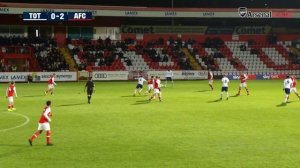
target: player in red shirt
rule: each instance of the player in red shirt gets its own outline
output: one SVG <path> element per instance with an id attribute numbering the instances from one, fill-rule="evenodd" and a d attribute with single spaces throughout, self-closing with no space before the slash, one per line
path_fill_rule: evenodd
<path id="1" fill-rule="evenodd" d="M 152 89 L 153 91 L 154 89 L 154 85 L 153 87 L 154 80 L 154 76 L 150 76 L 152 77 L 148 80 L 148 90 L 144 93 L 150 93 Z"/>
<path id="2" fill-rule="evenodd" d="M 44 129 L 46 132 L 46 144 L 47 146 L 51 146 L 53 145 L 50 141 L 51 132 L 50 130 L 50 126 L 49 122 L 51 122 L 52 113 L 51 110 L 50 105 L 51 107 L 51 101 L 47 101 L 46 104 L 46 105 L 43 110 L 42 114 L 40 118 L 37 131 L 35 132 L 29 140 L 29 143 L 32 147 L 32 144 L 35 138 L 37 138 L 43 131 Z"/>
<path id="3" fill-rule="evenodd" d="M 158 97 L 160 101 L 162 101 L 162 97 L 161 93 L 162 95 L 161 91 L 160 86 L 161 88 L 161 82 L 160 77 L 156 76 L 156 78 L 154 80 L 154 92 L 150 98 L 149 100 L 150 102 L 153 98 L 154 100 L 156 96 Z"/>
<path id="4" fill-rule="evenodd" d="M 294 92 L 299 99 L 300 99 L 300 97 L 298 93 L 296 88 L 297 84 L 297 81 L 296 76 L 293 76 L 291 77 L 292 83 L 291 87 L 290 92 Z"/>
<path id="5" fill-rule="evenodd" d="M 241 72 L 240 75 L 240 81 L 241 81 L 238 92 L 236 95 L 239 96 L 240 94 L 240 90 L 241 92 L 242 87 L 244 87 L 247 93 L 247 95 L 250 95 L 249 90 L 248 90 L 246 81 L 248 78 L 249 77 L 245 74 Z"/>
<path id="6" fill-rule="evenodd" d="M 208 73 L 208 83 L 211 89 L 212 91 L 213 89 L 213 74 L 211 70 L 209 68 Z"/>
<path id="7" fill-rule="evenodd" d="M 14 96 L 17 97 L 17 94 L 15 84 L 14 82 L 11 82 L 8 88 L 7 87 L 6 96 L 8 99 L 8 103 L 9 101 L 8 106 L 8 111 L 12 111 L 17 109 L 15 108 L 14 107 Z"/>
<path id="8" fill-rule="evenodd" d="M 54 72 L 51 76 L 50 74 L 50 79 L 48 81 L 48 90 L 47 90 L 43 93 L 45 93 L 46 96 L 49 91 L 51 95 L 53 94 L 54 90 L 54 85 L 57 85 L 54 80 L 55 74 Z"/>

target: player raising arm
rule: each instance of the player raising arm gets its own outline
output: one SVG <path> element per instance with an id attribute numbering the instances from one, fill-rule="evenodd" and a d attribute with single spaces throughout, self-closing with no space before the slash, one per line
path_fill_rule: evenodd
<path id="1" fill-rule="evenodd" d="M 51 122 L 52 113 L 51 110 L 50 105 L 51 107 L 51 101 L 47 101 L 46 104 L 46 106 L 44 108 L 38 124 L 38 128 L 36 132 L 32 135 L 32 137 L 28 140 L 30 145 L 32 146 L 32 144 L 35 138 L 37 138 L 45 129 L 46 133 L 46 144 L 47 146 L 51 146 L 53 145 L 50 141 L 51 133 L 50 129 L 50 125 L 49 122 Z"/>
<path id="2" fill-rule="evenodd" d="M 15 86 L 15 82 L 11 82 L 8 88 L 7 89 L 6 94 L 6 98 L 8 98 L 8 111 L 12 111 L 17 109 L 15 108 L 14 107 L 14 96 L 17 97 L 16 87 Z"/>
<path id="3" fill-rule="evenodd" d="M 45 94 L 46 96 L 49 91 L 51 95 L 53 95 L 54 89 L 54 85 L 57 85 L 54 80 L 55 74 L 54 72 L 51 76 L 50 74 L 50 79 L 48 81 L 48 90 L 45 91 Z"/>

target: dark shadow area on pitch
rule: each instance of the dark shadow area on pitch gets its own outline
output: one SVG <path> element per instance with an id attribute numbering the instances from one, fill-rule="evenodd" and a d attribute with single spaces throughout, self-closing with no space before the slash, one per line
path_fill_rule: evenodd
<path id="1" fill-rule="evenodd" d="M 281 102 L 283 103 L 276 105 L 277 107 L 281 107 L 288 106 L 286 105 L 294 102 L 295 101 L 290 101 L 286 103 Z"/>
<path id="2" fill-rule="evenodd" d="M 231 97 L 239 97 L 244 95 L 234 95 L 232 96 L 228 96 Z"/>
<path id="3" fill-rule="evenodd" d="M 279 107 L 283 107 L 287 105 L 287 103 L 282 103 L 275 106 Z"/>
<path id="4" fill-rule="evenodd" d="M 212 90 L 201 90 L 199 91 L 195 91 L 198 92 L 207 92 Z"/>
<path id="5" fill-rule="evenodd" d="M 25 96 L 20 96 L 23 97 L 42 97 L 46 95 L 27 95 Z"/>
<path id="6" fill-rule="evenodd" d="M 137 102 L 131 105 L 138 105 L 147 104 L 151 102 L 148 100 L 138 100 L 140 101 L 135 101 Z"/>
<path id="7" fill-rule="evenodd" d="M 59 107 L 72 106 L 76 106 L 86 104 L 88 103 L 73 103 L 71 104 L 66 104 L 58 105 L 55 107 Z"/>
<path id="8" fill-rule="evenodd" d="M 140 97 L 146 97 L 148 95 L 140 95 L 132 96 L 134 95 L 129 95 L 127 96 L 120 96 L 123 97 L 131 97 L 135 98 Z"/>
<path id="9" fill-rule="evenodd" d="M 210 101 L 207 102 L 209 103 L 214 103 L 222 101 L 222 99 L 218 98 L 218 99 Z"/>

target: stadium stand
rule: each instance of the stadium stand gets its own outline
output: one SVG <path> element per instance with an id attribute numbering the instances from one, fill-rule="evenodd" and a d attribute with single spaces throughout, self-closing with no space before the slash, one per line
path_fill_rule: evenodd
<path id="1" fill-rule="evenodd" d="M 106 39 L 105 41 L 99 40 L 68 40 L 68 48 L 71 54 L 77 65 L 79 70 L 84 70 L 87 66 L 91 66 L 95 70 L 124 70 L 125 68 L 122 63 L 120 59 L 124 57 L 123 46 L 124 48 L 123 44 L 119 43 L 112 43 L 110 40 Z"/>
<path id="2" fill-rule="evenodd" d="M 72 56 L 80 69 L 84 69 L 88 66 L 92 66 L 94 70 L 138 70 L 161 70 L 172 69 L 176 70 L 181 69 L 192 69 L 188 63 L 187 58 L 177 45 L 158 45 L 153 41 L 148 42 L 138 41 L 133 41 L 129 39 L 122 41 L 108 42 L 102 43 L 101 40 L 69 40 L 68 47 Z"/>
<path id="3" fill-rule="evenodd" d="M 34 53 L 39 64 L 43 72 L 44 71 L 69 71 L 69 67 L 64 58 L 60 52 L 58 48 L 58 47 L 53 44 L 46 43 L 42 43 L 34 46 Z"/>
<path id="4" fill-rule="evenodd" d="M 68 65 L 65 61 L 58 49 L 58 48 L 54 39 L 46 38 L 27 38 L 29 37 L 12 36 L 4 37 L 0 36 L 1 55 L 2 57 L 11 58 L 26 59 L 29 63 L 27 69 L 20 68 L 22 69 L 20 70 L 27 71 L 68 71 Z M 11 71 L 10 65 L 7 64 L 0 67 L 7 67 L 2 69 L 4 71 Z"/>
<path id="5" fill-rule="evenodd" d="M 291 53 L 290 48 L 290 41 L 280 41 L 274 44 L 266 43 L 261 43 L 254 41 L 224 41 L 221 39 L 206 39 L 203 43 L 193 40 L 182 41 L 178 40 L 157 40 L 143 41 L 128 39 L 127 40 L 110 42 L 111 41 L 87 40 L 73 40 L 67 45 L 70 51 L 72 56 L 80 69 L 84 69 L 88 66 L 92 66 L 94 70 L 126 70 L 130 71 L 147 70 L 164 70 L 168 69 L 179 70 L 190 70 L 211 69 L 217 71 L 246 71 L 250 73 L 261 72 L 270 72 L 284 70 L 291 70 L 299 68 L 299 57 L 296 53 L 300 50 L 294 47 Z"/>
<path id="6" fill-rule="evenodd" d="M 262 42 L 251 40 L 246 41 L 242 40 L 235 41 L 225 40 L 220 38 L 206 39 L 203 41 L 174 39 L 142 40 L 134 40 L 129 38 L 121 41 L 112 41 L 109 39 L 102 40 L 101 38 L 97 40 L 68 40 L 67 49 L 79 70 L 84 70 L 88 67 L 92 67 L 95 70 L 106 70 L 110 71 L 123 70 L 131 71 L 156 70 L 165 70 L 169 69 L 176 70 L 201 70 L 211 69 L 217 71 L 246 71 L 249 73 L 271 73 L 277 71 L 299 70 L 300 58 L 299 44 L 293 45 L 292 41 Z M 66 62 L 66 58 L 57 46 L 55 40 L 52 39 L 32 38 L 12 36 L 10 37 L 0 37 L 1 55 L 27 55 L 30 61 L 29 70 L 34 71 L 38 70 L 45 71 L 69 71 L 69 63 Z M 6 67 L 5 62 L 1 62 L 0 71 L 8 71 L 11 69 Z"/>

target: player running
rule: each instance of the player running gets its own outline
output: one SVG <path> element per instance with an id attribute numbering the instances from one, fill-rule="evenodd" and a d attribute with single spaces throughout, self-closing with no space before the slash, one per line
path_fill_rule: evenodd
<path id="1" fill-rule="evenodd" d="M 90 103 L 93 92 L 95 92 L 95 85 L 93 81 L 92 82 L 92 78 L 89 78 L 89 79 L 86 83 L 85 87 L 84 92 L 87 91 L 88 101 L 89 105 Z"/>
<path id="2" fill-rule="evenodd" d="M 49 91 L 51 95 L 53 95 L 54 89 L 54 85 L 57 85 L 54 80 L 55 76 L 55 74 L 54 72 L 51 76 L 50 74 L 50 79 L 48 81 L 48 90 L 45 91 L 45 94 L 46 96 Z"/>
<path id="3" fill-rule="evenodd" d="M 292 76 L 291 78 L 292 82 L 292 85 L 290 91 L 296 94 L 296 95 L 300 100 L 300 97 L 298 93 L 296 88 L 297 82 L 296 76 Z"/>
<path id="4" fill-rule="evenodd" d="M 8 111 L 12 111 L 17 109 L 14 107 L 14 96 L 17 97 L 16 87 L 15 86 L 15 82 L 10 82 L 10 84 L 6 91 L 6 98 L 8 98 Z"/>
<path id="5" fill-rule="evenodd" d="M 211 89 L 212 91 L 213 89 L 213 77 L 214 77 L 212 72 L 210 68 L 208 71 L 208 83 Z"/>
<path id="6" fill-rule="evenodd" d="M 167 87 L 167 82 L 170 81 L 172 82 L 172 88 L 174 85 L 173 78 L 173 74 L 172 70 L 167 70 L 166 75 L 165 87 Z"/>
<path id="7" fill-rule="evenodd" d="M 144 93 L 150 93 L 152 89 L 153 91 L 154 89 L 154 85 L 153 87 L 154 80 L 154 76 L 150 76 L 152 77 L 148 80 L 148 90 Z"/>
<path id="8" fill-rule="evenodd" d="M 241 72 L 240 75 L 240 84 L 238 92 L 236 95 L 237 96 L 239 96 L 242 88 L 246 88 L 245 89 L 247 93 L 247 95 L 250 95 L 249 90 L 248 90 L 246 81 L 248 78 L 249 77 L 245 74 Z"/>
<path id="9" fill-rule="evenodd" d="M 154 81 L 154 92 L 150 98 L 149 101 L 151 101 L 151 100 L 156 98 L 154 97 L 158 97 L 161 102 L 162 100 L 162 95 L 160 87 L 161 87 L 161 82 L 160 77 L 156 76 L 155 80 Z"/>
<path id="10" fill-rule="evenodd" d="M 136 96 L 137 90 L 139 94 L 140 96 L 141 94 L 141 93 L 143 86 L 144 82 L 146 82 L 146 80 L 141 76 L 139 76 L 138 79 L 138 83 L 134 92 L 133 96 Z"/>
<path id="11" fill-rule="evenodd" d="M 226 96 L 227 96 L 226 100 L 230 99 L 229 98 L 228 87 L 229 82 L 230 82 L 227 76 L 225 75 L 223 75 L 223 78 L 221 80 L 222 84 L 221 95 L 220 100 L 222 100 L 223 96 L 223 92 L 226 92 Z"/>
<path id="12" fill-rule="evenodd" d="M 284 102 L 282 103 L 287 103 L 288 99 L 289 99 L 290 91 L 292 84 L 292 79 L 288 76 L 287 76 L 283 83 L 283 90 L 285 91 L 285 95 Z"/>
<path id="13" fill-rule="evenodd" d="M 42 113 L 40 120 L 39 119 L 38 129 L 32 136 L 29 140 L 28 139 L 30 145 L 32 146 L 32 144 L 35 138 L 37 138 L 45 129 L 46 133 L 46 144 L 47 146 L 51 146 L 53 145 L 50 141 L 51 133 L 50 129 L 50 125 L 49 122 L 51 122 L 52 113 L 51 110 L 51 101 L 47 101 Z"/>

